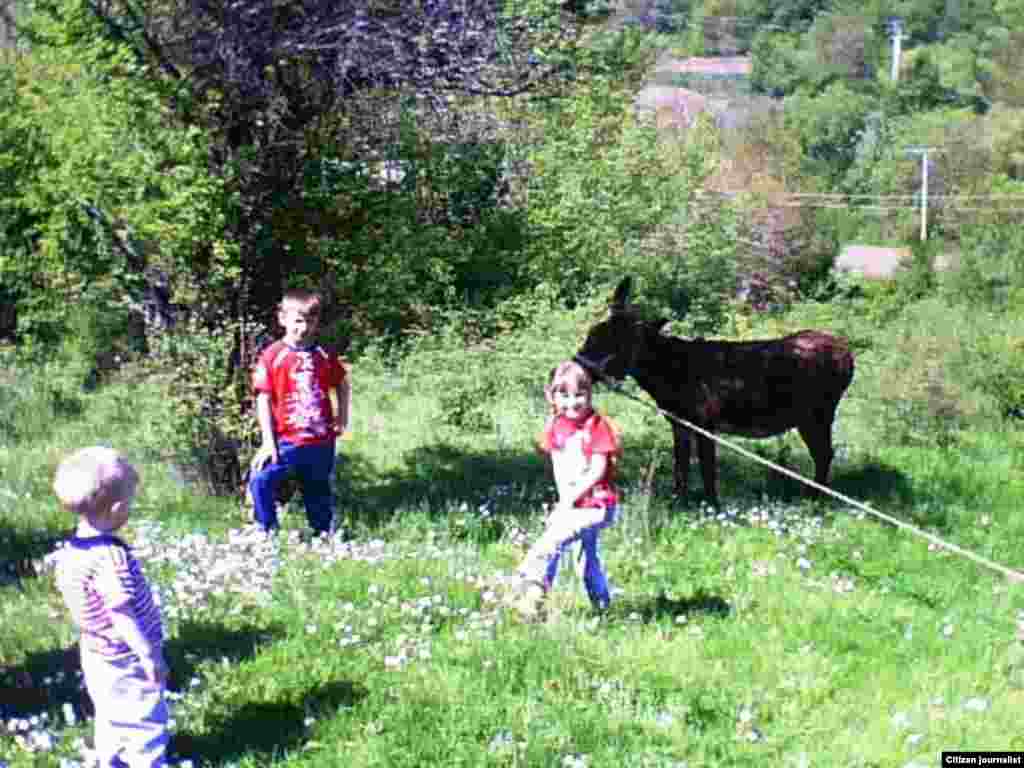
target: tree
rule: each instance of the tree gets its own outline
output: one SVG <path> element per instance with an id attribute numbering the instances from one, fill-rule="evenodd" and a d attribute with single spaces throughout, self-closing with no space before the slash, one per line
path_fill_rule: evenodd
<path id="1" fill-rule="evenodd" d="M 309 244 L 332 230 L 343 234 L 357 223 L 339 219 L 337 202 L 308 187 L 325 159 L 361 163 L 381 162 L 399 141 L 410 113 L 417 132 L 446 143 L 465 143 L 467 130 L 486 130 L 452 106 L 460 97 L 520 95 L 558 78 L 571 53 L 574 28 L 564 21 L 554 0 L 460 0 L 360 0 L 342 3 L 331 0 L 257 0 L 142 3 L 134 0 L 84 1 L 108 38 L 127 47 L 136 64 L 125 76 L 143 77 L 179 127 L 199 129 L 210 141 L 209 170 L 224 188 L 225 247 L 238 268 L 219 282 L 203 284 L 206 306 L 233 316 L 268 315 L 285 282 L 297 275 L 322 281 L 327 268 Z M 193 272 L 208 275 L 217 256 L 215 242 L 197 243 Z M 58 37 L 35 28 L 34 45 L 85 45 L 88 35 Z M 55 18 L 66 18 L 75 0 L 51 0 L 39 6 Z"/>

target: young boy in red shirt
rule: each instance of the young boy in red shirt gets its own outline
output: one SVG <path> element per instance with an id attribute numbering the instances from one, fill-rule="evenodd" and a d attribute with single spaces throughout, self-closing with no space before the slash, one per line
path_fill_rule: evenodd
<path id="1" fill-rule="evenodd" d="M 255 518 L 264 533 L 272 534 L 278 527 L 274 490 L 277 484 L 287 473 L 295 472 L 301 484 L 308 521 L 315 535 L 331 533 L 334 519 L 334 504 L 330 478 L 334 468 L 336 438 L 349 430 L 350 386 L 346 369 L 337 355 L 315 343 L 322 301 L 319 295 L 303 290 L 286 291 L 279 306 L 278 320 L 285 334 L 261 353 L 253 374 L 253 386 L 257 394 L 257 415 L 262 435 L 261 451 L 270 454 L 271 461 L 249 480 Z M 336 414 L 331 398 L 332 393 L 338 405 Z"/>

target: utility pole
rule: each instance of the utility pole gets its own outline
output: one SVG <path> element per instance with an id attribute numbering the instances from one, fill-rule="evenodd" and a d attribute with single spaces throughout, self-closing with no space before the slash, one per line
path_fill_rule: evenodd
<path id="1" fill-rule="evenodd" d="M 887 23 L 892 40 L 893 51 L 892 55 L 891 72 L 891 80 L 894 82 L 898 81 L 901 51 L 902 29 L 903 18 L 896 16 L 892 16 L 888 18 Z"/>
<path id="2" fill-rule="evenodd" d="M 921 211 L 920 222 L 920 238 L 923 243 L 927 238 L 927 217 L 928 195 L 928 152 L 939 152 L 938 148 L 925 146 L 909 146 L 904 149 L 905 154 L 909 157 L 920 154 L 922 163 Z"/>

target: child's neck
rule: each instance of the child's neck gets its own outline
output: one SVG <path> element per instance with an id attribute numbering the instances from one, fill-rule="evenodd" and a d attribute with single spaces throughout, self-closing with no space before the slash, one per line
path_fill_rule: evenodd
<path id="1" fill-rule="evenodd" d="M 84 518 L 79 521 L 76 530 L 76 536 L 79 538 L 91 538 L 95 537 L 115 534 L 116 530 L 104 530 L 95 526 L 88 520 Z"/>
<path id="2" fill-rule="evenodd" d="M 594 410 L 591 408 L 575 417 L 568 416 L 565 412 L 560 412 L 557 416 L 581 426 L 594 415 Z"/>

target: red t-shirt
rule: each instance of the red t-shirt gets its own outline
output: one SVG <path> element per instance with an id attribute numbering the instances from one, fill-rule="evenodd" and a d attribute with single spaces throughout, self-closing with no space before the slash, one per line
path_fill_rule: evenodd
<path id="1" fill-rule="evenodd" d="M 335 439 L 337 432 L 329 391 L 342 383 L 347 374 L 338 356 L 317 345 L 302 348 L 292 347 L 279 340 L 267 347 L 260 356 L 253 373 L 253 386 L 257 393 L 266 393 L 270 395 L 275 433 L 277 437 L 296 445 L 316 444 Z"/>
<path id="2" fill-rule="evenodd" d="M 582 424 L 562 416 L 554 417 L 548 421 L 542 438 L 541 449 L 547 453 L 564 450 L 572 437 L 582 431 L 581 444 L 585 460 L 589 461 L 593 454 L 607 454 L 607 463 L 604 475 L 576 502 L 575 507 L 609 507 L 618 504 L 618 492 L 614 485 L 614 473 L 615 461 L 621 449 L 619 438 L 615 429 L 609 421 L 595 411 Z"/>

